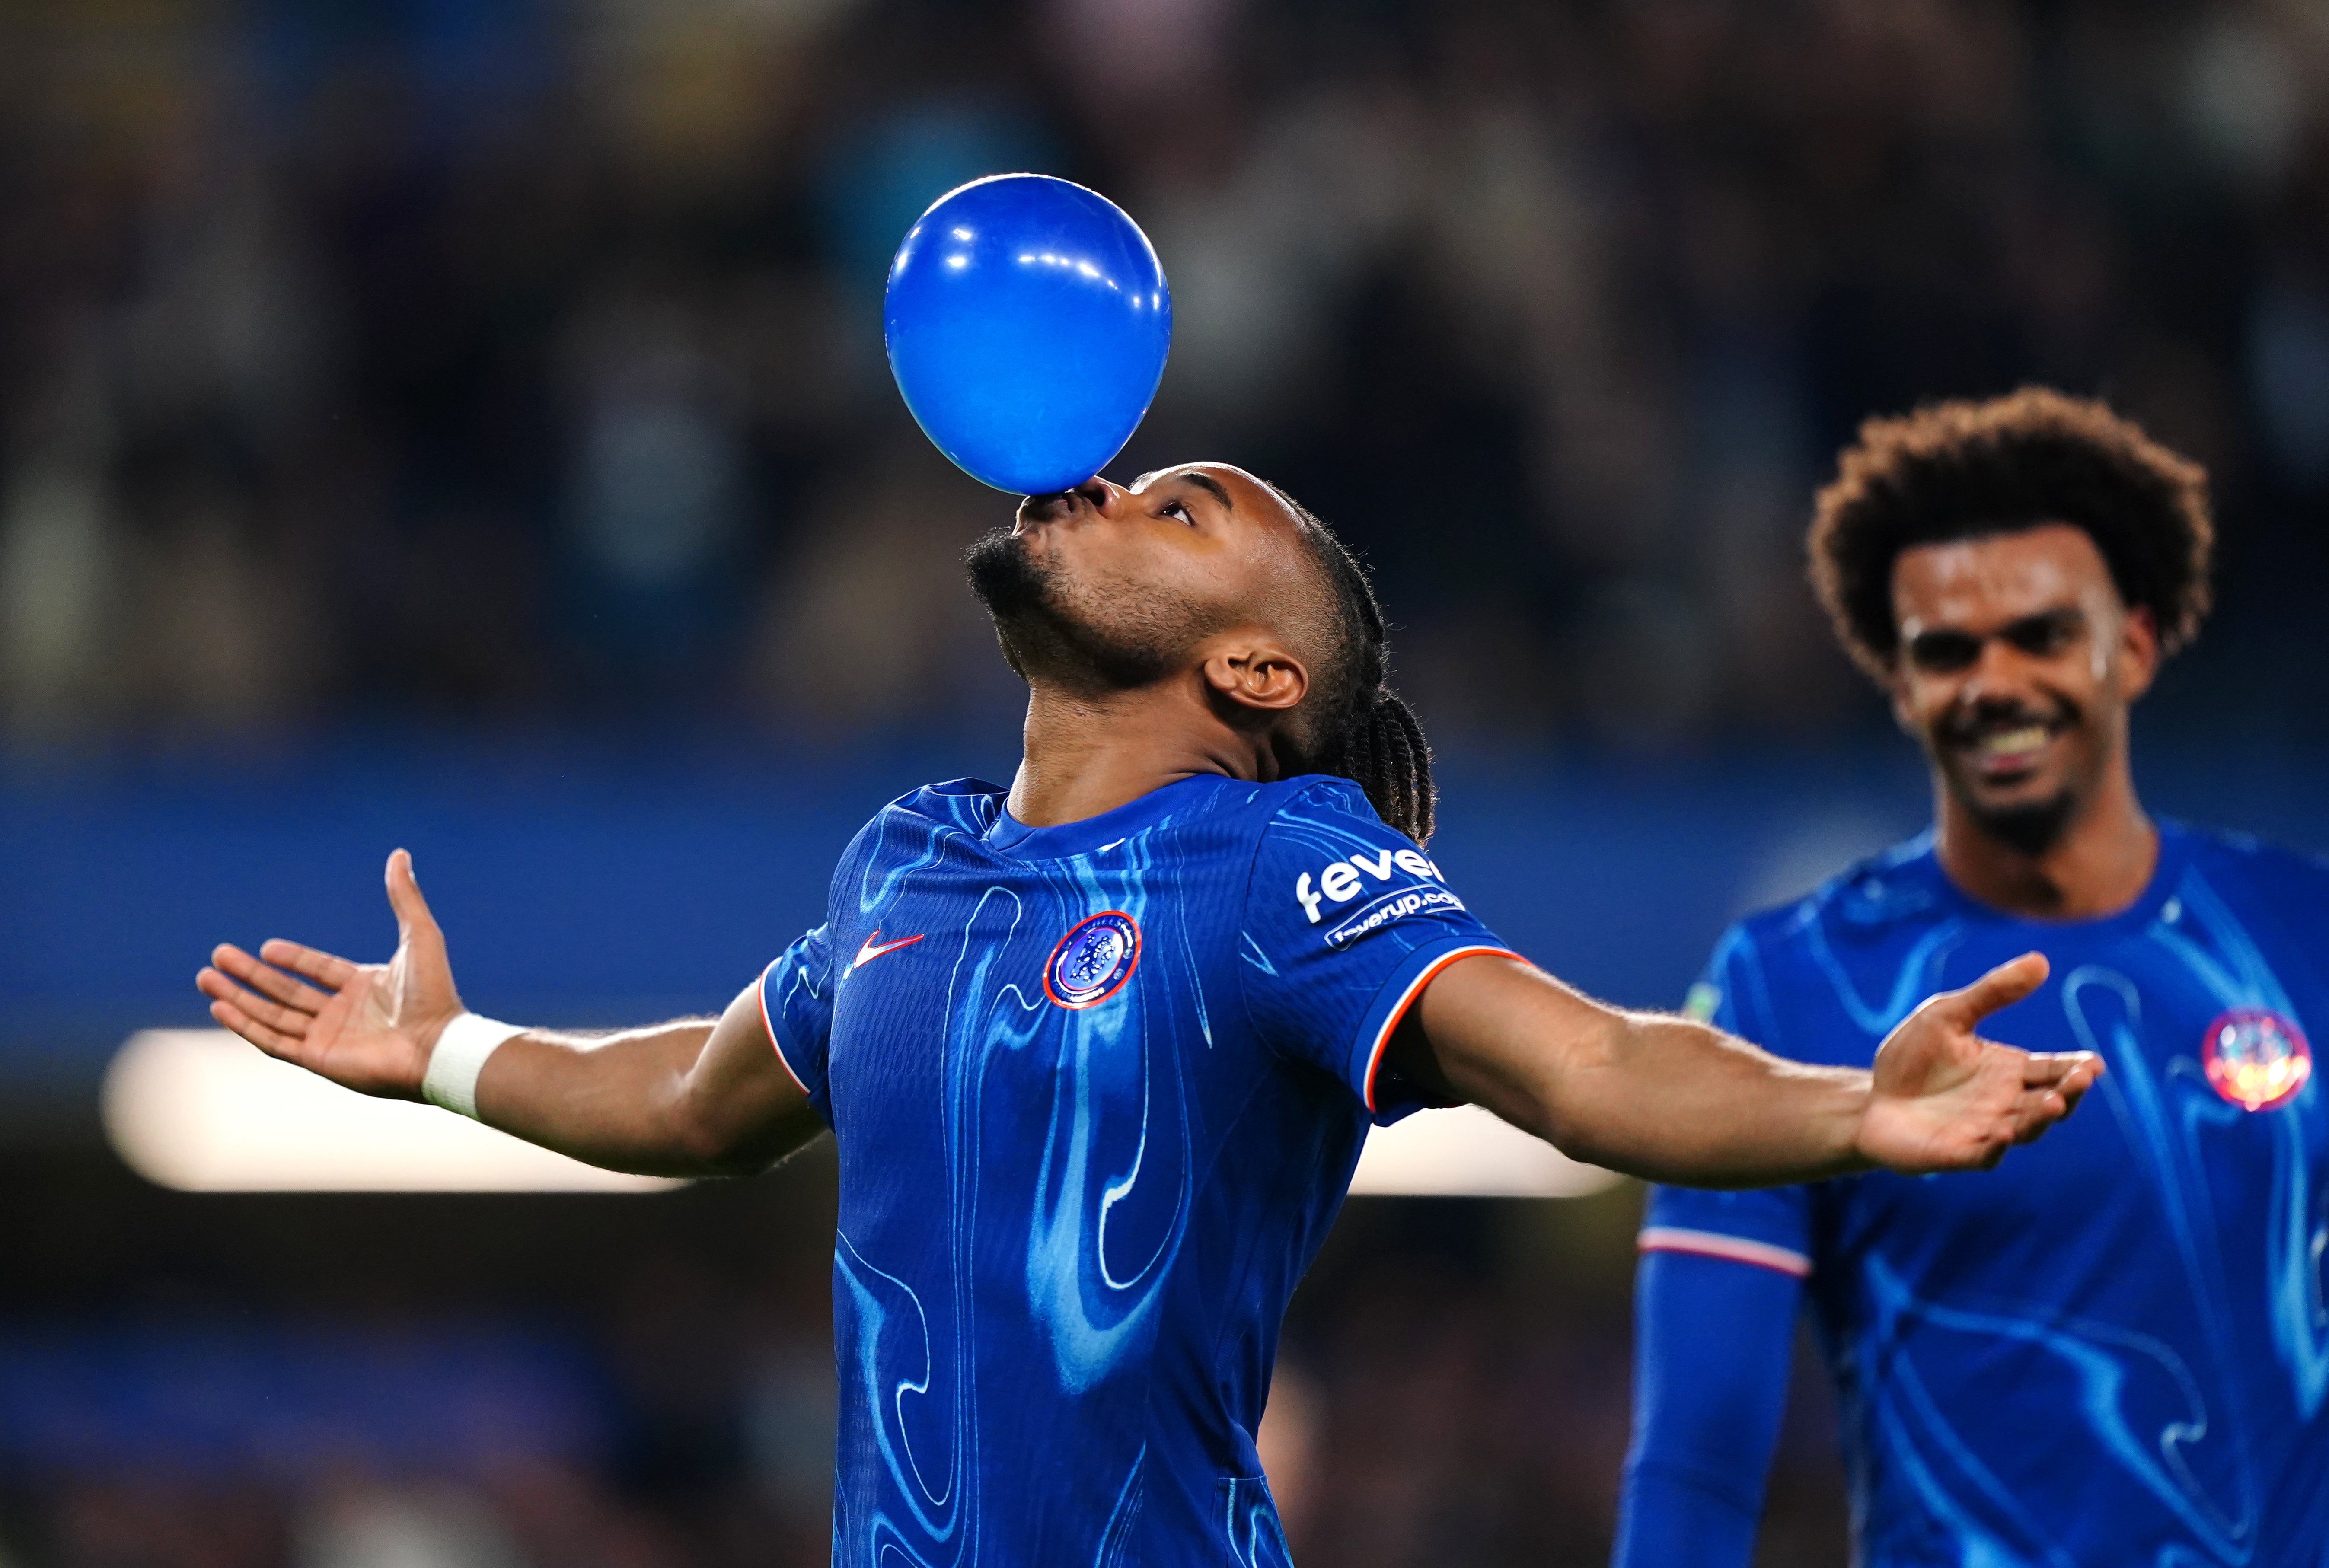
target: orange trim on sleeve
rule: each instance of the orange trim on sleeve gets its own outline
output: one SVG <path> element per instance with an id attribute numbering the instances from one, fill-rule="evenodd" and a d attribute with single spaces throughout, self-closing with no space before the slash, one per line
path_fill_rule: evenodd
<path id="1" fill-rule="evenodd" d="M 1485 954 L 1502 956 L 1523 962 L 1527 962 L 1510 949 L 1484 945 L 1457 948 L 1433 961 L 1410 981 L 1383 1023 L 1371 1048 L 1363 1082 L 1363 1103 L 1371 1115 L 1376 1113 L 1375 1080 L 1390 1040 L 1405 1014 L 1427 985 L 1450 964 L 1467 957 Z"/>

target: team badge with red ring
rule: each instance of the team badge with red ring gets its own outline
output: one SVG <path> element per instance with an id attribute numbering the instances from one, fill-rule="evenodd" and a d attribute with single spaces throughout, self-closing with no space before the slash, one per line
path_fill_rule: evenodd
<path id="1" fill-rule="evenodd" d="M 1141 933 L 1136 919 L 1122 911 L 1108 911 L 1089 916 L 1071 928 L 1052 949 L 1043 973 L 1043 990 L 1053 1003 L 1070 1009 L 1089 1009 L 1108 999 L 1127 981 L 1137 964 L 1141 948 Z"/>
<path id="2" fill-rule="evenodd" d="M 2223 1099 L 2254 1113 L 2283 1105 L 2301 1091 L 2312 1073 L 2312 1053 L 2304 1033 L 2294 1020 L 2267 1009 L 2236 1009 L 2223 1013 L 2210 1025 L 2202 1040 L 2202 1059 L 2207 1079 Z"/>

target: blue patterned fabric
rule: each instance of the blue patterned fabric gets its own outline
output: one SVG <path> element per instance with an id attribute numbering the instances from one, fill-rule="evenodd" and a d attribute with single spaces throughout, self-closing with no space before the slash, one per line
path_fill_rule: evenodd
<path id="1" fill-rule="evenodd" d="M 834 1290 L 840 1403 L 834 1561 L 847 1566 L 1260 1563 L 1283 1562 L 1286 1546 L 1253 1445 L 1287 1300 L 1339 1208 L 1368 1123 L 1415 1110 L 1421 1098 L 1381 1065 L 1381 1047 L 1405 1003 L 1439 967 L 1472 952 L 1503 952 L 1412 843 L 1381 822 L 1353 784 L 1314 775 L 1262 785 L 1206 775 L 1184 780 L 1085 822 L 1032 830 L 1008 817 L 999 788 L 972 780 L 929 787 L 893 802 L 861 832 L 836 869 L 825 925 L 797 941 L 763 975 L 761 999 L 780 1056 L 836 1134 L 841 1175 Z"/>
<path id="2" fill-rule="evenodd" d="M 2178 1568 L 2329 1563 L 2329 1324 L 2323 1271 L 2329 1237 L 2329 1103 L 2309 1045 L 2329 1028 L 2329 867 L 2234 838 L 2165 826 L 2154 881 L 2136 905 L 2110 919 L 2070 925 L 2025 922 L 1973 904 L 1940 872 L 1928 835 L 1855 868 L 1796 906 L 1750 918 L 1725 935 L 1693 1006 L 1778 1053 L 1816 1063 L 1866 1066 L 1882 1037 L 1920 999 L 2032 947 L 2053 962 L 2047 986 L 1985 1027 L 1990 1037 L 2033 1049 L 2098 1051 L 2108 1070 L 2079 1114 L 1991 1172 L 1913 1179 L 1883 1173 L 1759 1193 L 1654 1192 L 1644 1247 L 1807 1275 L 1803 1287 L 1843 1402 L 1862 1564 Z M 1763 1346 L 1725 1343 L 1726 1333 L 1770 1337 L 1768 1311 L 1728 1318 L 1703 1296 L 1685 1347 L 1679 1314 L 1647 1306 L 1670 1344 L 1642 1347 L 1694 1361 L 1703 1375 L 1664 1380 L 1658 1407 L 1642 1410 L 1635 1468 L 1655 1467 L 1661 1422 L 1680 1441 L 1726 1394 L 1722 1364 L 1768 1382 Z M 1736 1435 L 1759 1472 L 1768 1433 Z M 1621 1558 L 1631 1568 L 1665 1561 L 1645 1547 Z"/>

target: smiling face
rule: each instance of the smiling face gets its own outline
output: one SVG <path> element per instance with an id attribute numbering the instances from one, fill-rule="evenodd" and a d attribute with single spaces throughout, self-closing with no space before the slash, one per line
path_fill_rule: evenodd
<path id="1" fill-rule="evenodd" d="M 1318 657 L 1334 646 L 1333 607 L 1295 514 L 1274 488 L 1231 465 L 1200 463 L 1157 470 L 1124 487 L 1096 478 L 1072 491 L 1023 500 L 1013 528 L 983 537 L 966 559 L 974 588 L 993 615 L 1006 656 L 1023 678 L 1090 694 L 1149 685 L 1202 663 L 1210 641 L 1245 629 L 1287 642 L 1297 657 Z"/>
<path id="2" fill-rule="evenodd" d="M 2125 606 L 2100 552 L 2086 531 L 2067 524 L 2049 524 L 1903 550 L 1892 568 L 1892 601 L 1900 639 L 1890 681 L 1895 711 L 1902 727 L 1922 742 L 1946 789 L 1982 831 L 2026 854 L 2040 854 L 2055 841 L 2114 767 L 2125 766 L 2127 707 L 2148 687 L 2159 654 L 2149 613 Z"/>

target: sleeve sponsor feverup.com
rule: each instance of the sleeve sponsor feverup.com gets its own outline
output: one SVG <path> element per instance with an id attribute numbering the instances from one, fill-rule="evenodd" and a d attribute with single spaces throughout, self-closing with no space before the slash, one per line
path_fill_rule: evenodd
<path id="1" fill-rule="evenodd" d="M 1310 925 L 1323 924 L 1334 906 L 1347 905 L 1364 892 L 1370 883 L 1387 884 L 1401 877 L 1443 881 L 1438 868 L 1416 850 L 1384 848 L 1330 862 L 1316 873 L 1302 872 L 1296 879 L 1292 892 Z M 1343 948 L 1393 921 L 1429 910 L 1464 909 L 1462 902 L 1444 887 L 1410 886 L 1380 894 L 1338 922 L 1325 934 L 1328 946 Z"/>

